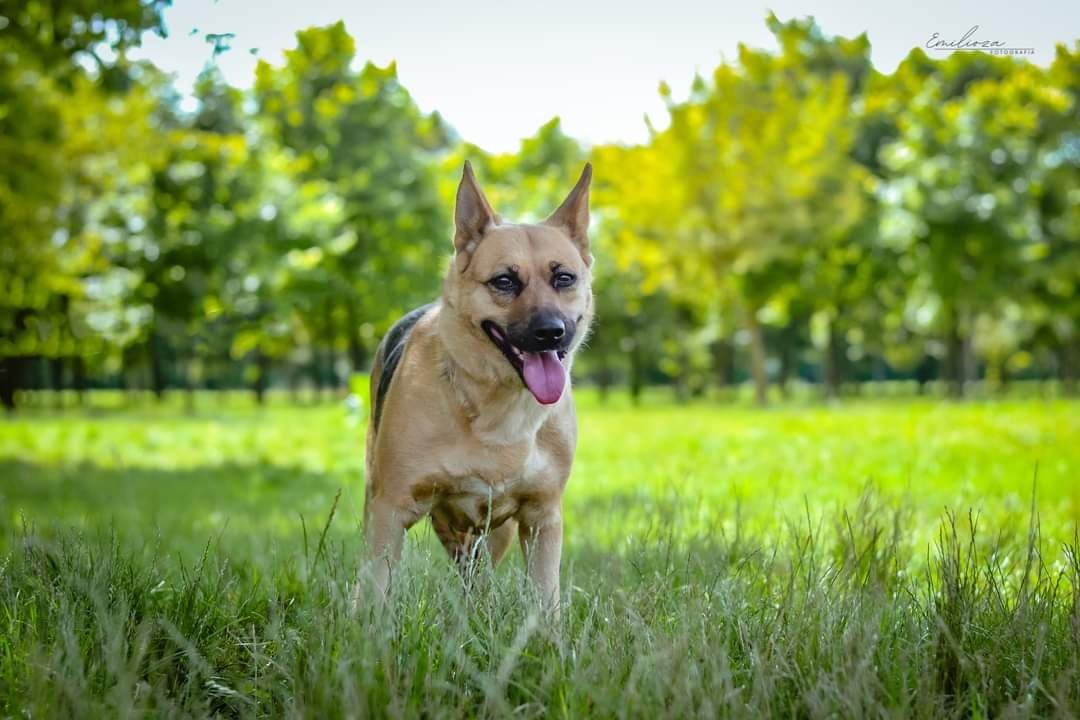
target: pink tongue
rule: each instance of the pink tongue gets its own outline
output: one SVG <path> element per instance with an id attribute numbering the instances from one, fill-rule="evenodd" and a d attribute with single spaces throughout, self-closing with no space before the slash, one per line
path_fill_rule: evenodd
<path id="1" fill-rule="evenodd" d="M 559 360 L 555 351 L 546 351 L 541 353 L 526 352 L 522 353 L 523 363 L 523 376 L 526 385 L 539 403 L 547 405 L 557 402 L 560 398 L 564 389 L 566 380 L 566 370 Z"/>

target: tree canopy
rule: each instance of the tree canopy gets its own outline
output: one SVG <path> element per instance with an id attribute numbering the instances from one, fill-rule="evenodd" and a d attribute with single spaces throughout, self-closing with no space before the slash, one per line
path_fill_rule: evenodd
<path id="1" fill-rule="evenodd" d="M 303 30 L 281 60 L 259 62 L 250 91 L 229 86 L 211 60 L 198 80 L 190 108 L 159 69 L 127 57 L 144 32 L 164 32 L 161 1 L 28 2 L 0 8 L 0 400 L 14 408 L 18 388 L 107 385 L 152 389 L 251 386 L 260 397 L 270 384 L 336 386 L 368 367 L 377 338 L 403 311 L 436 296 L 450 246 L 450 210 L 462 162 L 471 160 L 497 209 L 512 220 L 539 220 L 554 208 L 586 159 L 597 167 L 593 205 L 598 324 L 579 371 L 605 388 L 622 379 L 637 393 L 648 382 L 672 383 L 681 396 L 750 379 L 760 402 L 795 378 L 820 382 L 830 395 L 859 380 L 909 377 L 922 384 L 940 377 L 958 395 L 974 379 L 999 387 L 1014 377 L 1057 377 L 1071 387 L 1080 368 L 1080 45 L 1060 46 L 1050 67 L 972 51 L 932 60 L 918 49 L 887 76 L 872 67 L 867 37 L 829 37 L 812 19 L 766 19 L 775 48 L 740 47 L 736 58 L 696 77 L 685 98 L 660 87 L 668 112 L 643 144 L 586 146 L 565 133 L 555 117 L 512 153 L 490 154 L 455 133 L 439 114 L 419 109 L 395 70 L 365 62 L 343 23 Z"/>

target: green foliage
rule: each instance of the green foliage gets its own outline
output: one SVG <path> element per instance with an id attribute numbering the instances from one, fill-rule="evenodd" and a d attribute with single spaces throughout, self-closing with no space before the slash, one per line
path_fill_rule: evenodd
<path id="1" fill-rule="evenodd" d="M 761 323 L 787 324 L 789 317 L 820 309 L 835 316 L 850 270 L 862 257 L 851 237 L 867 210 L 868 173 L 852 156 L 855 126 L 850 120 L 852 85 L 858 85 L 869 66 L 866 40 L 827 42 L 813 23 L 780 24 L 773 16 L 769 23 L 782 48 L 779 56 L 741 46 L 737 65 L 721 64 L 708 79 L 696 77 L 689 99 L 679 103 L 668 97 L 670 125 L 643 148 L 598 150 L 597 164 L 612 163 L 610 194 L 597 196 L 614 204 L 616 249 L 637 259 L 648 287 L 663 287 L 681 304 L 696 307 L 703 318 L 721 312 L 739 317 L 752 335 L 754 374 L 763 399 L 765 372 Z"/>
<path id="2" fill-rule="evenodd" d="M 1019 266 L 1037 269 L 1053 240 L 1043 234 L 1039 199 L 1050 167 L 1045 154 L 1060 151 L 1062 138 L 1051 130 L 1073 113 L 1071 98 L 1058 87 L 1043 84 L 1045 73 L 1027 64 L 1006 70 L 959 52 L 950 59 L 940 74 L 920 81 L 918 92 L 905 99 L 897 120 L 899 135 L 882 153 L 892 179 L 881 188 L 886 210 L 884 239 L 906 259 L 901 267 L 909 274 L 908 313 L 923 325 L 921 329 L 971 336 L 977 324 L 1015 323 L 1021 312 L 1011 312 L 1027 302 L 1026 284 L 1010 282 Z M 999 366 L 1032 331 L 1022 326 L 993 332 L 986 328 L 978 337 L 982 354 Z M 955 94 L 950 77 L 963 73 L 968 78 L 964 94 Z"/>
<path id="3" fill-rule="evenodd" d="M 13 404 L 12 389 L 19 383 L 20 361 L 25 355 L 71 355 L 82 336 L 101 339 L 91 326 L 100 298 L 84 286 L 88 276 L 106 274 L 100 251 L 103 238 L 96 231 L 93 198 L 119 190 L 110 171 L 125 173 L 129 159 L 116 135 L 119 122 L 132 122 L 141 110 L 141 100 L 134 96 L 129 106 L 119 107 L 104 94 L 126 89 L 140 69 L 131 65 L 124 54 L 147 28 L 161 29 L 161 2 L 144 3 L 139 0 L 42 2 L 30 0 L 0 7 L 0 168 L 0 227 L 5 228 L 0 257 L 0 399 L 9 407 Z M 116 341 L 116 333 L 105 334 L 105 342 Z M 104 350 L 92 344 L 81 352 Z"/>
<path id="4" fill-rule="evenodd" d="M 14 52 L 22 62 L 48 71 L 65 80 L 80 74 L 77 65 L 81 60 L 90 59 L 101 72 L 123 71 L 122 65 L 102 58 L 115 53 L 122 58 L 126 50 L 139 44 L 143 31 L 153 30 L 164 36 L 162 10 L 170 4 L 169 0 L 24 0 L 20 2 L 5 1 L 0 7 L 0 14 L 3 18 L 2 36 L 6 49 Z"/>
<path id="5" fill-rule="evenodd" d="M 600 229 L 630 281 L 648 297 L 658 291 L 671 299 L 693 328 L 714 328 L 695 336 L 722 342 L 744 330 L 759 401 L 766 398 L 768 344 L 780 358 L 780 381 L 786 381 L 800 347 L 811 351 L 829 390 L 835 393 L 847 367 L 873 356 L 924 376 L 926 365 L 940 361 L 958 394 L 978 363 L 992 384 L 1035 365 L 1032 346 L 1048 352 L 1040 362 L 1072 378 L 1076 365 L 1075 285 L 1080 276 L 1072 260 L 1076 225 L 1067 196 L 1080 178 L 1076 152 L 1075 52 L 1061 47 L 1051 69 L 978 53 L 958 53 L 936 63 L 917 50 L 889 77 L 871 70 L 867 38 L 829 38 L 811 21 L 780 22 L 772 15 L 767 21 L 780 47 L 778 54 L 741 47 L 737 63 L 722 64 L 708 77 L 696 77 L 688 99 L 676 102 L 664 86 L 671 122 L 642 147 L 600 147 L 593 152 L 601 173 L 596 196 L 605 222 Z M 646 324 L 664 318 L 663 303 L 654 303 Z M 681 330 L 678 348 L 692 347 L 695 334 Z"/>
<path id="6" fill-rule="evenodd" d="M 624 379 L 638 396 L 649 382 L 671 382 L 682 399 L 752 377 L 761 402 L 771 381 L 820 380 L 831 397 L 853 381 L 891 377 L 946 378 L 957 395 L 976 378 L 1001 388 L 1016 376 L 1058 377 L 1071 390 L 1080 374 L 1080 247 L 1077 59 L 1080 47 L 1060 47 L 1050 68 L 972 51 L 933 61 L 917 49 L 889 76 L 872 69 L 867 36 L 830 37 L 811 19 L 765 20 L 777 43 L 773 51 L 741 47 L 736 58 L 697 78 L 684 99 L 661 87 L 669 114 L 643 145 L 583 147 L 552 118 L 513 153 L 489 154 L 416 106 L 393 66 L 358 65 L 356 43 L 341 24 L 302 30 L 280 63 L 260 62 L 250 94 L 228 86 L 211 63 L 200 76 L 189 108 L 157 69 L 125 58 L 143 30 L 160 30 L 160 3 L 112 2 L 88 21 L 85 4 L 28 2 L 6 15 L 0 51 L 0 222 L 8 231 L 0 251 L 0 400 L 12 408 L 18 387 L 98 383 L 155 388 L 250 385 L 261 395 L 271 384 L 329 383 L 341 389 L 349 372 L 367 369 L 378 337 L 404 310 L 435 297 L 449 251 L 449 216 L 462 161 L 472 159 L 497 209 L 511 220 L 541 220 L 555 207 L 587 158 L 596 164 L 592 229 L 599 322 L 577 371 L 605 388 Z"/>
<path id="7" fill-rule="evenodd" d="M 382 69 L 368 62 L 358 73 L 352 69 L 355 45 L 340 22 L 326 28 L 314 28 L 297 33 L 297 48 L 286 53 L 286 63 L 277 69 L 262 61 L 256 71 L 255 94 L 259 104 L 258 117 L 267 135 L 296 156 L 302 180 L 325 182 L 341 204 L 341 230 L 324 246 L 313 246 L 304 270 L 322 269 L 324 298 L 313 311 L 323 316 L 337 309 L 342 312 L 353 365 L 365 364 L 371 332 L 366 339 L 359 335 L 361 323 L 382 332 L 406 310 L 435 294 L 444 262 L 449 210 L 439 199 L 432 170 L 436 152 L 446 146 L 445 132 L 437 115 L 422 114 L 398 79 L 394 64 Z"/>

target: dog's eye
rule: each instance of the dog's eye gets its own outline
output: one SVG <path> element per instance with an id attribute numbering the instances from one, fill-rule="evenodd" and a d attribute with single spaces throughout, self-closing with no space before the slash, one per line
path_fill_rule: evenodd
<path id="1" fill-rule="evenodd" d="M 488 281 L 488 285 L 499 292 L 516 293 L 520 287 L 520 283 L 518 279 L 508 274 L 502 274 L 493 278 Z"/>
<path id="2" fill-rule="evenodd" d="M 554 288 L 559 289 L 568 288 L 575 284 L 576 278 L 573 274 L 566 272 L 558 272 L 553 276 L 552 283 Z"/>

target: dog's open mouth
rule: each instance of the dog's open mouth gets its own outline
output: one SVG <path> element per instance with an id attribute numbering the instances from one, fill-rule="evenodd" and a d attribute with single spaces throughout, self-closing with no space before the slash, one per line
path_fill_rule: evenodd
<path id="1" fill-rule="evenodd" d="M 546 405 L 555 403 L 560 399 L 565 387 L 567 374 L 564 362 L 566 355 L 565 351 L 551 350 L 536 352 L 528 352 L 520 349 L 511 342 L 502 328 L 490 320 L 482 322 L 482 327 L 487 335 L 500 350 L 518 373 L 526 387 L 539 403 Z"/>

